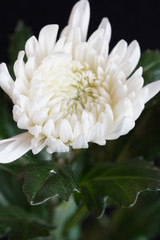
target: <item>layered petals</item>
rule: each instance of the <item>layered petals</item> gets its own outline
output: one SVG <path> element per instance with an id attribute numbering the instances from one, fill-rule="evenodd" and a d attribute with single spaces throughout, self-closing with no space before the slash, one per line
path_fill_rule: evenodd
<path id="1" fill-rule="evenodd" d="M 119 41 L 109 54 L 109 44 L 111 36 L 111 26 L 108 18 L 103 18 L 97 29 L 86 41 L 90 14 L 89 2 L 86 0 L 80 0 L 73 8 L 67 25 L 63 30 L 57 41 L 58 25 L 46 25 L 40 32 L 38 39 L 33 35 L 26 43 L 24 51 L 20 51 L 14 65 L 15 81 L 10 76 L 5 63 L 0 64 L 0 86 L 9 96 L 13 102 L 13 117 L 16 122 L 18 127 L 25 130 L 26 132 L 12 138 L 0 141 L 0 163 L 6 163 L 11 162 L 17 159 L 30 150 L 35 154 L 39 153 L 42 149 L 46 147 L 47 152 L 51 154 L 55 152 L 68 152 L 70 148 L 77 149 L 88 148 L 90 141 L 103 146 L 107 140 L 117 139 L 122 135 L 126 134 L 135 126 L 135 122 L 143 110 L 146 103 L 160 91 L 160 80 L 149 84 L 144 87 L 144 80 L 142 76 L 143 69 L 141 67 L 135 70 L 141 54 L 138 42 L 135 40 L 129 44 L 124 40 Z M 27 61 L 23 61 L 26 54 Z"/>
<path id="2" fill-rule="evenodd" d="M 12 99 L 12 91 L 14 83 L 14 82 L 9 73 L 7 67 L 5 63 L 1 63 L 3 64 L 0 64 L 0 86 L 8 96 Z"/>
<path id="3" fill-rule="evenodd" d="M 68 25 L 72 27 L 73 28 L 80 28 L 81 31 L 82 41 L 85 41 L 87 36 L 89 21 L 90 17 L 90 13 L 89 2 L 86 0 L 82 0 L 75 4 L 72 10 L 69 18 Z"/>

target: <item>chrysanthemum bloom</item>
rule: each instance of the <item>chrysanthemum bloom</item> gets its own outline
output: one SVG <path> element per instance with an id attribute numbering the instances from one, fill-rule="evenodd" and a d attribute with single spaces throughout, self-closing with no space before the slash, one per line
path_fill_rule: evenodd
<path id="1" fill-rule="evenodd" d="M 90 14 L 89 4 L 87 0 L 81 0 L 74 7 L 71 13 L 68 24 L 61 33 L 59 40 L 56 41 L 58 29 L 58 25 L 46 25 L 40 32 L 38 40 L 33 36 L 26 42 L 25 51 L 20 51 L 17 60 L 14 65 L 15 81 L 11 78 L 4 62 L 0 66 L 0 86 L 9 96 L 13 102 L 13 117 L 20 129 L 26 130 L 25 132 L 12 138 L 0 141 L 0 163 L 7 163 L 15 160 L 30 150 L 35 154 L 39 153 L 46 145 L 48 153 L 59 152 L 68 152 L 70 145 L 73 149 L 88 148 L 88 142 L 93 142 L 103 146 L 107 140 L 116 139 L 130 131 L 135 126 L 135 121 L 139 116 L 144 108 L 144 104 L 160 90 L 160 81 L 155 82 L 143 87 L 142 69 L 141 67 L 131 75 L 139 60 L 140 56 L 140 50 L 138 42 L 134 41 L 128 46 L 124 40 L 120 41 L 108 55 L 108 49 L 111 33 L 111 27 L 107 18 L 103 18 L 97 30 L 86 40 Z M 27 61 L 24 63 L 24 53 L 27 57 Z"/>

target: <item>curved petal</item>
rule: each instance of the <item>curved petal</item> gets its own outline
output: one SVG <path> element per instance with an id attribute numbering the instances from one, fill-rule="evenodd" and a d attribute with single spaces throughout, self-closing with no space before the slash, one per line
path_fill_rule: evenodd
<path id="1" fill-rule="evenodd" d="M 132 118 L 133 116 L 133 109 L 132 102 L 126 97 L 124 97 L 124 98 L 120 100 L 115 104 L 114 109 L 114 115 L 117 121 L 118 120 L 122 118 L 127 117 L 128 117 Z"/>
<path id="2" fill-rule="evenodd" d="M 127 78 L 126 85 L 127 83 L 128 93 L 130 92 L 134 92 L 137 93 L 142 89 L 144 82 L 144 80 L 142 76 L 142 71 L 143 71 L 142 67 L 139 67 L 133 74 L 128 80 Z"/>
<path id="3" fill-rule="evenodd" d="M 88 144 L 86 140 L 86 138 L 84 134 L 80 134 L 74 141 L 72 145 L 72 148 L 75 149 L 88 148 Z"/>
<path id="4" fill-rule="evenodd" d="M 146 86 L 141 90 L 144 91 L 147 89 L 148 90 L 148 94 L 146 96 L 144 100 L 144 103 L 148 102 L 148 101 L 156 95 L 160 90 L 160 80 L 157 81 L 152 83 L 151 83 Z"/>
<path id="5" fill-rule="evenodd" d="M 64 144 L 60 139 L 56 139 L 52 137 L 48 137 L 46 140 L 46 144 L 48 145 L 47 152 L 51 154 L 55 152 L 67 152 L 69 151 L 69 147 Z"/>
<path id="6" fill-rule="evenodd" d="M 135 102 L 134 100 L 133 107 L 134 111 L 133 112 L 133 119 L 136 120 L 137 120 L 137 119 L 140 115 L 142 112 L 144 108 L 144 100 L 142 98 L 138 97 L 137 97 Z"/>
<path id="7" fill-rule="evenodd" d="M 62 119 L 62 120 L 58 122 L 56 130 L 56 135 L 60 138 L 62 142 L 67 143 L 70 139 L 71 141 L 73 137 L 71 136 L 73 135 L 71 126 L 68 120 L 66 119 Z"/>
<path id="8" fill-rule="evenodd" d="M 7 163 L 12 162 L 16 160 L 22 156 L 23 155 L 30 150 L 31 150 L 31 143 L 32 135 L 27 132 L 20 134 L 16 136 L 5 140 L 1 140 L 0 143 L 0 163 Z"/>
<path id="9" fill-rule="evenodd" d="M 127 134 L 130 130 L 134 128 L 135 124 L 135 120 L 134 122 L 133 118 L 129 117 L 124 117 L 119 120 L 115 122 L 112 130 L 107 136 L 107 140 L 112 140 L 117 139 L 121 136 Z"/>
<path id="10" fill-rule="evenodd" d="M 46 145 L 45 141 L 43 137 L 41 137 L 37 139 L 35 138 L 32 139 L 31 144 L 32 152 L 34 155 L 39 153 L 39 152 L 43 150 L 43 149 Z"/>
<path id="11" fill-rule="evenodd" d="M 61 37 L 59 41 L 63 40 L 62 41 L 63 44 L 64 39 L 65 41 L 64 47 L 63 45 L 62 45 L 60 51 L 68 52 L 70 55 L 72 52 L 72 50 L 74 55 L 74 49 L 76 49 L 76 47 L 81 41 L 81 35 L 80 28 L 71 28 L 70 26 L 66 26 L 63 30 L 61 34 Z M 56 43 L 54 51 L 55 49 L 57 52 L 57 43 Z M 69 51 L 65 51 L 67 50 L 66 47 L 70 50 Z"/>
<path id="12" fill-rule="evenodd" d="M 16 77 L 19 77 L 24 79 L 26 78 L 25 73 L 25 64 L 23 59 L 24 59 L 25 52 L 24 51 L 20 51 L 18 54 L 17 60 L 15 61 L 14 66 L 14 72 Z"/>
<path id="13" fill-rule="evenodd" d="M 42 57 L 46 56 L 48 53 L 52 52 L 56 41 L 58 30 L 59 26 L 54 24 L 52 25 L 48 25 L 42 28 L 40 32 L 38 40 L 39 40 L 39 46 Z"/>
<path id="14" fill-rule="evenodd" d="M 31 36 L 33 37 L 30 37 L 27 41 L 25 45 L 25 50 L 27 57 L 28 58 L 34 56 L 38 47 L 38 42 L 35 36 Z"/>
<path id="15" fill-rule="evenodd" d="M 104 144 L 101 145 L 104 145 L 105 143 L 104 136 L 104 131 L 102 125 L 103 124 L 97 123 L 96 123 L 93 128 L 92 128 L 90 132 L 87 140 L 89 141 L 87 142 L 95 142 L 95 143 L 99 141 L 103 142 Z M 102 140 L 103 138 L 103 141 Z"/>
<path id="16" fill-rule="evenodd" d="M 1 63 L 3 64 L 0 64 L 0 87 L 6 92 L 8 96 L 12 99 L 12 93 L 14 82 L 9 73 L 7 67 L 5 63 Z"/>
<path id="17" fill-rule="evenodd" d="M 97 30 L 92 34 L 88 40 L 89 45 L 95 49 L 97 53 L 103 56 L 107 57 L 108 55 L 109 46 L 108 41 L 104 36 L 104 31 L 103 29 L 99 29 Z"/>
<path id="18" fill-rule="evenodd" d="M 103 18 L 98 28 L 99 29 L 103 29 L 104 31 L 104 37 L 108 42 L 109 43 L 111 38 L 112 28 L 111 30 L 111 25 L 108 19 L 109 18 Z"/>
<path id="19" fill-rule="evenodd" d="M 111 26 L 108 19 L 107 18 L 103 18 L 97 30 L 92 34 L 88 40 L 89 45 L 94 48 L 97 52 L 99 54 L 106 57 L 108 56 L 109 44 L 109 43 L 111 36 Z"/>
<path id="20" fill-rule="evenodd" d="M 140 47 L 137 41 L 135 40 L 133 41 L 132 41 L 128 47 L 127 52 L 126 50 L 126 55 L 124 57 L 121 67 L 124 71 L 125 72 L 127 77 L 131 74 L 137 65 L 140 58 L 141 50 L 140 52 Z"/>
<path id="21" fill-rule="evenodd" d="M 115 46 L 112 50 L 109 56 L 109 62 L 113 62 L 117 64 L 120 64 L 122 62 L 127 50 L 127 44 L 125 40 L 120 40 Z"/>
<path id="22" fill-rule="evenodd" d="M 88 30 L 89 21 L 90 17 L 90 11 L 89 2 L 86 0 L 82 0 L 78 2 L 74 5 L 74 6 L 72 10 L 69 18 L 68 25 L 72 26 L 73 28 L 80 27 L 81 31 L 82 39 L 84 42 L 86 39 L 87 34 Z"/>

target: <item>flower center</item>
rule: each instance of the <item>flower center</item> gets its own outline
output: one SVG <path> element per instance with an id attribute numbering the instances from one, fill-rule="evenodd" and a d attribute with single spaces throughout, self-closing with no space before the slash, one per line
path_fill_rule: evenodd
<path id="1" fill-rule="evenodd" d="M 67 113 L 73 114 L 71 113 L 76 110 L 81 111 L 84 109 L 91 111 L 93 105 L 99 104 L 100 98 L 100 87 L 99 81 L 97 75 L 90 67 L 86 62 L 81 63 L 80 61 L 76 60 L 72 60 L 72 57 L 62 53 L 58 53 L 49 56 L 43 60 L 41 64 L 36 71 L 35 71 L 31 81 L 30 96 L 34 95 L 34 100 L 36 96 L 36 102 L 40 101 L 42 97 L 43 98 L 47 97 L 46 107 L 48 107 L 51 109 L 59 107 L 64 110 L 65 110 L 67 106 Z"/>

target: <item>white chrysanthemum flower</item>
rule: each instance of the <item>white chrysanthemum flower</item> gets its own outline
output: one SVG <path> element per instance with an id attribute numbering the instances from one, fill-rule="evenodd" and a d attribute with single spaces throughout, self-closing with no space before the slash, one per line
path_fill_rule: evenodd
<path id="1" fill-rule="evenodd" d="M 25 51 L 19 52 L 18 58 L 14 65 L 15 81 L 11 78 L 4 62 L 0 66 L 0 86 L 9 96 L 12 100 L 14 105 L 13 110 L 13 117 L 19 128 L 26 130 L 26 132 L 12 138 L 0 141 L 0 163 L 7 163 L 15 160 L 30 150 L 35 154 L 39 153 L 46 145 L 48 153 L 59 152 L 68 152 L 70 146 L 75 149 L 88 147 L 88 142 L 93 142 L 103 146 L 107 140 L 115 139 L 129 132 L 135 126 L 135 121 L 139 116 L 144 108 L 144 104 L 160 90 L 160 81 L 155 82 L 143 87 L 142 68 L 138 69 L 130 76 L 139 61 L 140 55 L 140 50 L 139 45 L 135 40 L 128 46 L 126 42 L 122 39 L 114 48 L 109 55 L 108 53 L 109 43 L 111 35 L 111 27 L 107 18 L 103 18 L 97 30 L 86 41 L 90 12 L 88 0 L 81 0 L 74 7 L 71 13 L 68 24 L 61 33 L 59 40 L 56 41 L 58 29 L 58 25 L 47 25 L 40 32 L 38 40 L 33 36 L 26 42 Z M 24 53 L 27 57 L 27 61 L 24 63 Z"/>

